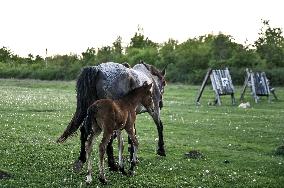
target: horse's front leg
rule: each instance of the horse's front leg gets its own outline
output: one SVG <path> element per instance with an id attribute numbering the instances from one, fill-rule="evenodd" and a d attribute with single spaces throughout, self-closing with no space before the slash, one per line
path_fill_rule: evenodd
<path id="1" fill-rule="evenodd" d="M 163 130 L 163 124 L 160 118 L 160 109 L 158 104 L 156 104 L 156 107 L 153 113 L 151 110 L 150 112 L 148 111 L 151 116 L 153 119 L 156 125 L 158 133 L 158 145 L 157 154 L 161 156 L 166 156 L 165 150 L 164 147 Z"/>
<path id="2" fill-rule="evenodd" d="M 155 120 L 155 122 L 158 132 L 158 138 L 159 136 L 158 145 L 157 154 L 161 156 L 166 156 L 165 150 L 164 147 L 163 131 L 163 124 L 161 120 L 160 119 L 156 122 Z"/>

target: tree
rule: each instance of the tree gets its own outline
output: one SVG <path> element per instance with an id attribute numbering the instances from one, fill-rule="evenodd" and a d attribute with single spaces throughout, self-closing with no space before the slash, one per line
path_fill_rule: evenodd
<path id="1" fill-rule="evenodd" d="M 3 46 L 0 50 L 0 62 L 4 62 L 3 63 L 10 61 L 13 55 L 13 53 L 8 48 Z"/>
<path id="2" fill-rule="evenodd" d="M 104 46 L 104 47 L 98 49 L 97 56 L 97 63 L 103 63 L 111 61 L 113 61 L 112 51 L 112 47 L 108 46 Z"/>
<path id="3" fill-rule="evenodd" d="M 171 63 L 174 64 L 176 64 L 176 57 L 177 59 L 176 55 L 175 50 L 178 45 L 178 41 L 173 39 L 169 39 L 168 42 L 166 42 L 163 44 L 162 45 L 159 52 L 161 57 L 162 63 L 163 65 L 167 65 Z"/>
<path id="4" fill-rule="evenodd" d="M 123 53 L 122 42 L 122 37 L 118 36 L 117 38 L 113 43 L 113 49 L 116 54 L 122 54 Z"/>
<path id="5" fill-rule="evenodd" d="M 138 32 L 135 32 L 134 36 L 131 39 L 130 46 L 127 48 L 137 48 L 141 49 L 149 47 L 157 48 L 158 46 L 158 44 L 153 42 L 154 41 L 152 41 L 147 37 L 145 37 L 143 33 L 142 34 L 143 28 L 138 27 Z"/>
<path id="6" fill-rule="evenodd" d="M 87 65 L 94 64 L 95 62 L 96 56 L 96 52 L 95 48 L 89 48 L 85 51 L 87 52 L 82 52 L 82 60 L 83 64 Z"/>
<path id="7" fill-rule="evenodd" d="M 259 34 L 259 38 L 253 43 L 256 48 L 257 53 L 259 54 L 261 58 L 265 59 L 269 68 L 276 67 L 284 67 L 284 41 L 283 32 L 281 28 L 273 28 L 269 25 L 269 21 L 268 20 L 264 20 L 262 21 L 263 25 Z"/>
<path id="8" fill-rule="evenodd" d="M 120 63 L 124 63 L 126 60 L 126 58 L 123 51 L 122 43 L 122 39 L 119 35 L 116 40 L 113 43 L 112 52 L 112 56 L 114 61 Z"/>

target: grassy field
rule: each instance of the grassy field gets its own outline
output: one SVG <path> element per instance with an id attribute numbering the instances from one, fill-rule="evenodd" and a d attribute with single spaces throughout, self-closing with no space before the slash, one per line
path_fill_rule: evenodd
<path id="1" fill-rule="evenodd" d="M 162 114 L 164 125 L 164 133 L 167 157 L 160 157 L 155 154 L 157 142 L 157 130 L 147 114 L 138 115 L 137 126 L 140 146 L 138 154 L 140 162 L 135 177 L 125 177 L 117 173 L 112 173 L 106 170 L 107 176 L 110 184 L 104 187 L 257 187 L 284 187 L 284 156 L 275 155 L 275 149 L 284 143 L 284 88 L 277 88 L 276 93 L 281 100 L 270 103 L 264 98 L 259 104 L 255 104 L 247 92 L 245 99 L 251 102 L 252 108 L 248 109 L 241 109 L 235 106 L 231 106 L 229 96 L 222 96 L 223 106 L 207 106 L 208 102 L 214 99 L 213 91 L 208 86 L 201 100 L 201 106 L 196 107 L 194 101 L 198 88 L 197 86 L 179 85 L 173 85 L 169 84 L 166 89 L 164 107 Z M 82 172 L 77 174 L 72 171 L 72 166 L 79 153 L 79 136 L 72 137 L 65 144 L 59 145 L 54 142 L 69 122 L 75 109 L 75 82 L 20 80 L 0 80 L 0 170 L 11 174 L 10 178 L 0 180 L 0 187 L 86 187 L 85 181 L 86 167 Z M 91 187 L 103 187 L 96 178 L 98 170 L 97 163 L 97 141 L 93 150 L 94 163 L 94 180 Z M 205 156 L 201 159 L 189 159 L 184 154 L 192 150 L 198 150 Z M 240 88 L 237 88 L 236 98 L 240 96 Z M 114 143 L 116 156 L 117 154 L 117 143 Z M 125 157 L 129 154 L 125 148 Z"/>

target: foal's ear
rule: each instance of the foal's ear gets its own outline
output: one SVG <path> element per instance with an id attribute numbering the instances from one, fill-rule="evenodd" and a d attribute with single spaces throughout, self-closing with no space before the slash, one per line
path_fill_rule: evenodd
<path id="1" fill-rule="evenodd" d="M 147 88 L 150 90 L 152 86 L 152 83 L 148 85 Z"/>

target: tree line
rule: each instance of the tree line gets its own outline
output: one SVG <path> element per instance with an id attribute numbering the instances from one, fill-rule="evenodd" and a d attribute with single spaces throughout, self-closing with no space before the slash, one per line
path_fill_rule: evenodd
<path id="1" fill-rule="evenodd" d="M 38 55 L 34 56 L 30 54 L 26 57 L 21 57 L 13 53 L 10 49 L 3 47 L 0 50 L 0 78 L 28 78 L 48 80 L 71 80 L 76 78 L 81 68 L 85 66 L 91 66 L 110 61 L 121 63 L 127 62 L 131 65 L 134 65 L 141 60 L 156 67 L 161 68 L 167 65 L 167 80 L 171 82 L 177 82 L 195 84 L 201 83 L 208 68 L 215 68 L 219 69 L 227 67 L 230 69 L 232 77 L 234 83 L 242 85 L 245 75 L 244 71 L 246 67 L 258 71 L 265 71 L 270 80 L 273 85 L 284 85 L 284 77 L 282 76 L 284 72 L 284 40 L 282 28 L 274 28 L 270 26 L 269 21 L 263 20 L 258 39 L 252 44 L 240 44 L 234 41 L 232 36 L 220 33 L 216 35 L 209 34 L 193 38 L 189 38 L 187 41 L 180 43 L 176 40 L 170 39 L 162 44 L 156 43 L 151 40 L 138 30 L 131 39 L 130 43 L 125 49 L 122 45 L 122 38 L 118 37 L 110 46 L 106 46 L 97 49 L 92 47 L 88 49 L 80 54 L 58 55 L 44 58 Z"/>

